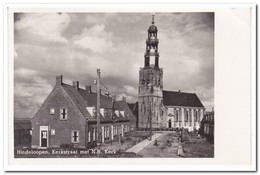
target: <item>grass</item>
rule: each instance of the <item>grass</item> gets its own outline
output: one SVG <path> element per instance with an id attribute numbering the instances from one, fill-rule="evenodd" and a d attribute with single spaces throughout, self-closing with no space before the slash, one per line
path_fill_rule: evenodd
<path id="1" fill-rule="evenodd" d="M 152 143 L 150 144 L 141 151 L 138 154 L 144 157 L 151 158 L 157 157 L 166 158 L 178 158 L 177 154 L 178 142 L 177 137 L 177 133 L 175 132 L 163 132 L 163 134 L 158 138 L 157 139 L 158 146 L 155 146 L 154 143 Z M 171 139 L 172 141 L 172 145 L 170 146 L 168 145 L 167 140 L 168 140 Z"/>
<path id="2" fill-rule="evenodd" d="M 206 157 L 213 158 L 214 156 L 214 144 L 210 142 L 208 142 L 206 138 L 200 137 L 199 137 L 195 134 L 189 134 L 189 141 L 185 141 L 183 144 L 184 153 L 183 157 L 190 158 Z"/>

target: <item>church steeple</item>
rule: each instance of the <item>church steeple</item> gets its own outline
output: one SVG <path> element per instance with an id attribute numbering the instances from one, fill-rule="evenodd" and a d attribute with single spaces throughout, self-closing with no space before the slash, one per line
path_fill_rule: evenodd
<path id="1" fill-rule="evenodd" d="M 162 127 L 164 123 L 166 123 L 165 119 L 162 112 L 161 107 L 163 104 L 163 69 L 159 67 L 159 58 L 158 45 L 159 41 L 157 38 L 157 34 L 158 30 L 155 24 L 154 14 L 152 17 L 151 24 L 148 29 L 148 37 L 146 40 L 146 50 L 144 56 L 145 63 L 144 67 L 139 69 L 139 78 L 138 101 L 138 128 L 147 128 L 148 126 L 154 128 L 158 128 Z"/>
<path id="2" fill-rule="evenodd" d="M 159 40 L 157 38 L 157 34 L 158 30 L 156 26 L 153 24 L 155 24 L 154 17 L 154 13 L 152 16 L 152 20 L 151 25 L 148 29 L 148 37 L 146 41 L 146 51 L 144 55 L 145 59 L 145 63 L 144 67 L 150 67 L 159 68 L 159 57 L 158 46 Z"/>

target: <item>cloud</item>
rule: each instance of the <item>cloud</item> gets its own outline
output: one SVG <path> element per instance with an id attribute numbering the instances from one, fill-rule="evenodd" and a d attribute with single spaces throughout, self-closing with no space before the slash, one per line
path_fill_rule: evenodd
<path id="1" fill-rule="evenodd" d="M 14 26 L 17 31 L 25 35 L 31 36 L 29 35 L 31 35 L 36 38 L 40 38 L 41 40 L 61 43 L 65 43 L 68 41 L 61 35 L 64 30 L 68 25 L 70 21 L 70 17 L 68 14 L 62 13 L 61 14 L 55 13 L 25 13 L 23 14 L 18 14 L 21 15 L 20 19 L 16 21 Z"/>
<path id="2" fill-rule="evenodd" d="M 14 98 L 15 116 L 18 117 L 25 118 L 29 117 L 30 118 L 34 116 L 34 115 L 37 111 L 50 92 L 52 88 L 51 84 L 50 84 L 44 79 L 38 76 L 37 76 L 36 72 L 31 70 L 25 69 L 19 69 L 14 72 L 15 79 L 14 88 Z"/>
<path id="3" fill-rule="evenodd" d="M 89 85 L 94 85 L 93 81 L 96 77 L 96 69 L 101 68 L 101 81 L 108 87 L 110 94 L 116 94 L 118 99 L 126 97 L 129 102 L 137 102 L 138 88 L 139 70 L 144 64 L 145 41 L 147 37 L 147 30 L 151 22 L 151 14 L 147 13 L 62 13 L 30 14 L 24 13 L 15 15 L 15 57 L 14 61 L 15 77 L 15 111 L 16 115 L 25 116 L 32 116 L 38 109 L 51 90 L 55 83 L 55 76 L 63 74 L 66 83 L 71 84 L 71 81 L 79 80 L 82 86 Z M 207 108 L 214 106 L 214 13 L 158 13 L 155 17 L 155 23 L 158 27 L 159 47 L 160 56 L 159 64 L 164 72 L 163 76 L 164 89 L 173 91 L 181 89 L 181 91 L 192 92 L 196 89 L 196 93 Z"/>
<path id="4" fill-rule="evenodd" d="M 94 53 L 107 52 L 112 52 L 116 50 L 112 41 L 113 36 L 112 33 L 107 32 L 104 30 L 105 28 L 104 24 L 98 24 L 96 25 L 95 25 L 90 28 L 85 28 L 82 33 L 82 34 L 78 36 L 74 36 L 74 44 L 83 49 L 88 49 L 94 52 Z"/>

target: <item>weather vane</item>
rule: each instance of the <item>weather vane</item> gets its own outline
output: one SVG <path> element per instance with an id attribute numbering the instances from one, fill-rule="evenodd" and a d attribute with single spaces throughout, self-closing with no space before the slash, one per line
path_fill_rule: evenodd
<path id="1" fill-rule="evenodd" d="M 155 13 L 153 11 L 152 20 L 152 24 L 154 24 L 154 19 Z"/>

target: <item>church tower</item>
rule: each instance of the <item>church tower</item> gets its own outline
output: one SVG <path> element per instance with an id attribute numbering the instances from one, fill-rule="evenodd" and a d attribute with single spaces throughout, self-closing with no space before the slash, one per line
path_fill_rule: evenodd
<path id="1" fill-rule="evenodd" d="M 166 121 L 164 121 L 162 106 L 163 106 L 162 102 L 163 80 L 163 70 L 159 66 L 159 58 L 158 45 L 159 41 L 157 38 L 157 34 L 158 30 L 155 25 L 154 18 L 153 14 L 151 24 L 148 30 L 148 37 L 146 40 L 146 50 L 144 54 L 144 67 L 139 70 L 139 84 L 138 107 L 138 127 L 140 128 L 147 129 L 151 127 L 154 128 L 162 128 L 166 127 Z"/>

